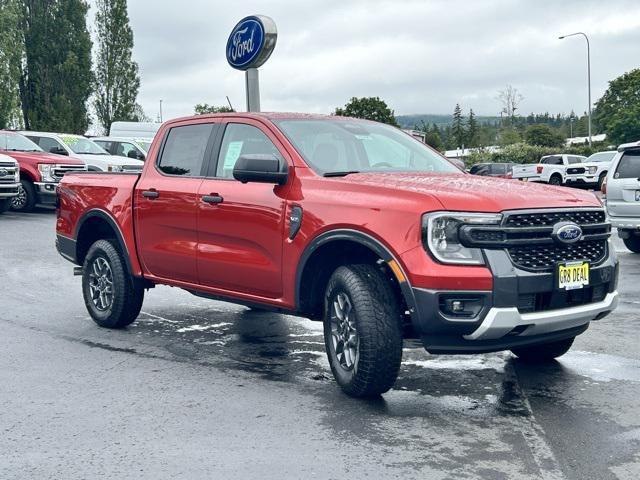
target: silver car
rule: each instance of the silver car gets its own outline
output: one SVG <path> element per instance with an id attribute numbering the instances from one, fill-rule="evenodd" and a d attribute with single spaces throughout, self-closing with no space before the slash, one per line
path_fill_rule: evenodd
<path id="1" fill-rule="evenodd" d="M 606 203 L 608 216 L 613 226 L 618 229 L 618 234 L 628 249 L 635 253 L 640 253 L 640 141 L 621 145 L 618 149 L 618 152 L 613 160 L 607 177 L 605 190 L 607 199 Z"/>

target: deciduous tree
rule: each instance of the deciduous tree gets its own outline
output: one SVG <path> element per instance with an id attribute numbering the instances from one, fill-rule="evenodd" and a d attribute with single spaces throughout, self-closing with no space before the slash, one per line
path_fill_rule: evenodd
<path id="1" fill-rule="evenodd" d="M 389 124 L 395 126 L 399 126 L 394 115 L 394 111 L 390 109 L 384 101 L 378 97 L 366 97 L 358 98 L 354 97 L 342 108 L 338 107 L 335 111 L 335 115 L 346 116 L 367 119 Z"/>
<path id="2" fill-rule="evenodd" d="M 24 51 L 22 33 L 20 28 L 21 12 L 19 0 L 0 0 L 0 129 L 21 126 L 21 117 L 19 109 L 20 103 L 18 86 L 21 72 L 21 65 Z"/>
<path id="3" fill-rule="evenodd" d="M 618 144 L 640 140 L 640 69 L 634 69 L 611 81 L 607 90 L 603 96 L 596 104 L 595 115 L 597 124 L 602 127 L 607 135 L 608 141 Z"/>
<path id="4" fill-rule="evenodd" d="M 133 32 L 130 26 L 127 8 L 127 0 L 97 0 L 95 20 L 98 40 L 96 52 L 96 64 L 95 68 L 96 88 L 94 105 L 98 121 L 108 133 L 113 121 L 140 121 L 137 109 L 137 99 L 140 83 L 137 63 L 132 58 L 132 51 L 134 44 Z"/>

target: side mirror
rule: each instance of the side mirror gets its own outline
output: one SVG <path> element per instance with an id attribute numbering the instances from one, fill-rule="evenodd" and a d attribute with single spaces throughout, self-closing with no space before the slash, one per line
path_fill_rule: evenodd
<path id="1" fill-rule="evenodd" d="M 245 155 L 241 155 L 236 162 L 233 171 L 233 177 L 237 180 L 243 183 L 253 182 L 264 183 L 271 183 L 281 185 L 286 183 L 288 175 L 286 168 L 286 164 L 283 164 L 277 157 L 272 154 L 249 154 Z"/>
<path id="2" fill-rule="evenodd" d="M 145 158 L 145 156 L 141 153 L 135 150 L 131 150 L 127 153 L 127 157 L 130 158 L 140 160 L 144 160 Z"/>
<path id="3" fill-rule="evenodd" d="M 49 152 L 54 154 L 68 156 L 69 154 L 64 148 L 56 146 L 50 148 Z"/>

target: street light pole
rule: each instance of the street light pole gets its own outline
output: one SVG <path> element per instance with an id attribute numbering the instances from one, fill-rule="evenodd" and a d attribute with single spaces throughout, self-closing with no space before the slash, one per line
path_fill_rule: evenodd
<path id="1" fill-rule="evenodd" d="M 592 141 L 592 119 L 591 121 L 592 113 L 591 90 L 591 80 L 590 57 L 590 45 L 588 36 L 582 32 L 577 32 L 570 34 L 561 36 L 558 38 L 562 40 L 562 39 L 573 36 L 580 35 L 584 36 L 587 44 L 587 56 L 588 78 L 588 126 L 589 144 L 591 147 Z"/>

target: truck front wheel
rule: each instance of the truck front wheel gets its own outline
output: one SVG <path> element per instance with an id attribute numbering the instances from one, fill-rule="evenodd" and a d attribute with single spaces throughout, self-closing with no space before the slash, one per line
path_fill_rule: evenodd
<path id="1" fill-rule="evenodd" d="M 128 275 L 122 255 L 110 240 L 98 240 L 91 246 L 86 256 L 83 266 L 82 288 L 86 307 L 91 317 L 99 326 L 107 328 L 123 328 L 135 321 L 140 311 L 144 297 L 144 289 L 140 286 Z"/>
<path id="2" fill-rule="evenodd" d="M 623 239 L 623 241 L 625 245 L 628 249 L 634 253 L 640 253 L 640 236 L 637 236 L 632 233 L 628 237 Z"/>
<path id="3" fill-rule="evenodd" d="M 557 174 L 553 174 L 550 178 L 549 180 L 549 184 L 555 186 L 561 186 L 562 184 L 562 178 L 561 176 Z"/>
<path id="4" fill-rule="evenodd" d="M 379 395 L 389 390 L 396 381 L 402 358 L 402 336 L 400 311 L 397 300 L 387 280 L 380 270 L 370 265 L 352 265 L 339 267 L 330 278 L 325 295 L 324 334 L 325 344 L 331 369 L 337 382 L 344 392 L 355 397 L 369 397 Z"/>
<path id="5" fill-rule="evenodd" d="M 21 181 L 18 187 L 18 196 L 13 197 L 11 205 L 12 210 L 22 212 L 29 212 L 33 211 L 36 204 L 36 195 L 35 188 L 32 182 L 28 180 L 21 180 Z"/>
<path id="6" fill-rule="evenodd" d="M 565 354 L 571 347 L 574 341 L 575 337 L 569 338 L 555 342 L 527 347 L 515 348 L 510 350 L 521 360 L 528 363 L 542 363 L 550 361 Z"/>

